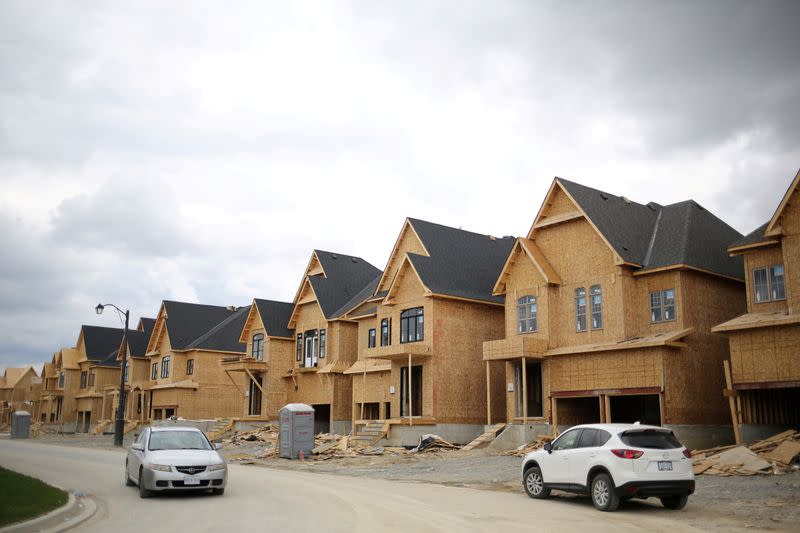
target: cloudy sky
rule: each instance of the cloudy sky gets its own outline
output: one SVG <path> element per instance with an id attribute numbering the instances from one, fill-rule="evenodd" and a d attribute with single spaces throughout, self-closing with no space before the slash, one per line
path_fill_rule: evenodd
<path id="1" fill-rule="evenodd" d="M 494 235 L 525 234 L 554 175 L 568 178 L 643 202 L 693 198 L 745 234 L 769 217 L 800 164 L 800 2 L 700 2 L 361 1 L 357 2 L 38 2 L 5 0 L 0 5 L 0 361 L 0 367 L 45 361 L 60 345 L 74 346 L 81 324 L 120 325 L 114 314 L 94 315 L 98 300 L 130 308 L 133 316 L 154 316 L 162 298 L 241 306 L 255 297 L 291 300 L 313 247 L 359 255 L 382 269 L 406 215 Z"/>

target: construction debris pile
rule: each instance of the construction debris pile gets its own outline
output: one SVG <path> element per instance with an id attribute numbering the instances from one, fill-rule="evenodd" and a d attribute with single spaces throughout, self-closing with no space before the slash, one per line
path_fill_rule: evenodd
<path id="1" fill-rule="evenodd" d="M 227 454 L 226 459 L 230 461 L 253 459 L 262 459 L 275 456 L 277 455 L 279 434 L 278 427 L 274 425 L 268 424 L 252 430 L 234 432 L 232 436 L 221 441 L 224 448 L 239 447 L 249 445 L 256 444 L 262 449 L 256 454 Z"/>
<path id="2" fill-rule="evenodd" d="M 532 442 L 524 444 L 515 449 L 503 453 L 502 455 L 523 457 L 530 452 L 539 449 L 544 446 L 545 443 L 553 441 L 556 437 L 556 435 L 540 435 Z"/>
<path id="3" fill-rule="evenodd" d="M 789 430 L 747 446 L 741 445 L 724 446 L 703 450 L 696 450 L 692 452 L 693 469 L 695 475 L 704 474 L 723 476 L 742 475 L 740 476 L 782 474 L 796 470 L 800 470 L 800 432 Z"/>

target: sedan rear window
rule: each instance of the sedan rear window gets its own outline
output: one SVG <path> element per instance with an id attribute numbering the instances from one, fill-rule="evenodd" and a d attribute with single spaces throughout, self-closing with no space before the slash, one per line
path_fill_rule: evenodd
<path id="1" fill-rule="evenodd" d="M 194 431 L 154 431 L 150 433 L 149 447 L 149 451 L 162 450 L 194 449 L 201 450 L 211 450 L 209 442 L 202 433 Z"/>
<path id="2" fill-rule="evenodd" d="M 620 434 L 620 438 L 624 444 L 634 447 L 660 449 L 673 449 L 683 447 L 672 432 L 667 432 L 651 430 L 630 430 Z"/>

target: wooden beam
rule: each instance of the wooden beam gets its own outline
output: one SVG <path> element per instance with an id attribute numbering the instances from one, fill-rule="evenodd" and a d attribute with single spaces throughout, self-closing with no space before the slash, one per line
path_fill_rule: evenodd
<path id="1" fill-rule="evenodd" d="M 486 374 L 487 406 L 487 425 L 491 425 L 491 402 L 490 379 L 490 362 L 486 360 Z"/>
<path id="2" fill-rule="evenodd" d="M 252 381 L 258 388 L 261 392 L 262 394 L 266 395 L 266 393 L 262 387 L 255 378 L 249 370 L 249 369 L 245 368 L 244 370 Z"/>
<path id="3" fill-rule="evenodd" d="M 228 377 L 233 384 L 243 397 L 245 396 L 245 393 L 231 375 L 229 370 L 226 369 L 225 372 Z"/>
<path id="4" fill-rule="evenodd" d="M 741 436 L 737 411 L 734 397 L 729 397 L 729 403 L 735 440 L 737 445 L 741 444 Z M 723 364 L 727 390 L 728 389 L 732 389 L 732 379 L 730 367 L 730 362 L 724 359 Z"/>
<path id="5" fill-rule="evenodd" d="M 521 358 L 523 385 L 522 397 L 523 409 L 523 421 L 524 425 L 527 425 L 528 412 L 527 407 L 527 378 L 526 369 L 525 358 L 523 355 Z"/>

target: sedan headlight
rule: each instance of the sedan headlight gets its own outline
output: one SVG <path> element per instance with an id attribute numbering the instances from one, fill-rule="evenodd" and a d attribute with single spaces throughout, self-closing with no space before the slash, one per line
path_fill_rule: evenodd
<path id="1" fill-rule="evenodd" d="M 171 466 L 167 465 L 155 464 L 150 464 L 149 467 L 151 470 L 167 472 L 171 472 L 172 470 Z"/>
<path id="2" fill-rule="evenodd" d="M 226 466 L 224 462 L 219 464 L 215 464 L 211 465 L 208 467 L 208 471 L 215 471 L 224 470 Z"/>

